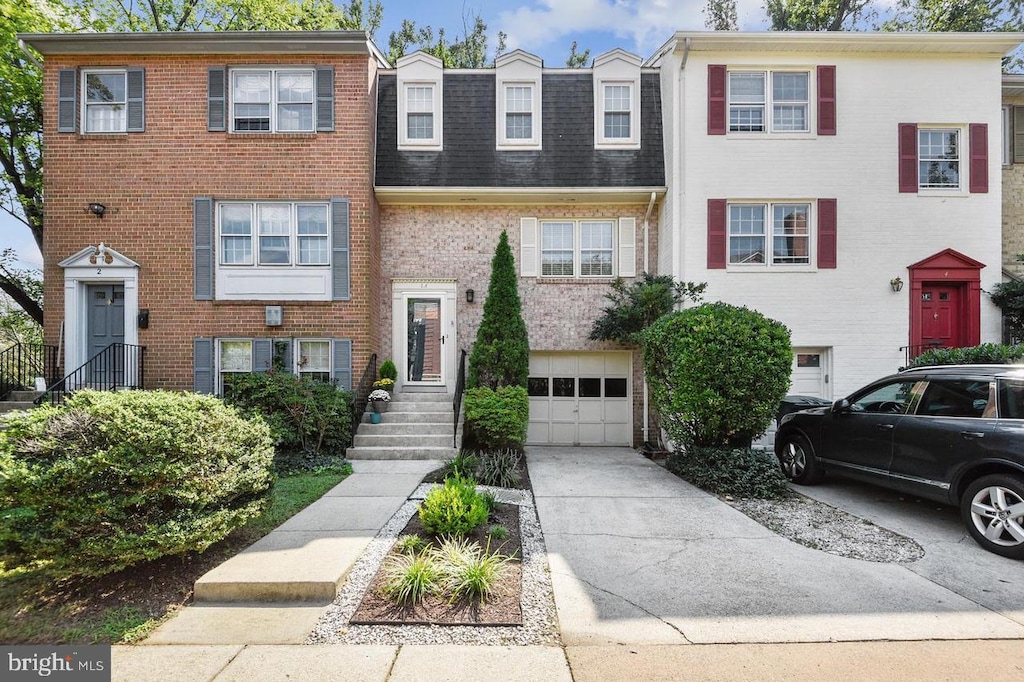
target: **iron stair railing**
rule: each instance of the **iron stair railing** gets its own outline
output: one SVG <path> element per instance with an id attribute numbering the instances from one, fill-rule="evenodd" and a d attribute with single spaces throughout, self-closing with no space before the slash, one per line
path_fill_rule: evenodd
<path id="1" fill-rule="evenodd" d="M 45 393 L 36 400 L 36 404 L 41 404 L 48 399 L 52 405 L 59 405 L 70 394 L 77 390 L 88 389 L 104 391 L 112 391 L 124 389 L 141 389 L 144 384 L 144 365 L 145 347 L 131 344 L 113 343 L 97 353 L 85 363 L 61 379 L 48 386 Z"/>
<path id="2" fill-rule="evenodd" d="M 359 381 L 354 388 L 352 398 L 352 431 L 353 436 L 362 420 L 362 416 L 367 403 L 367 397 L 372 390 L 373 383 L 377 380 L 377 361 L 378 357 L 376 353 L 372 353 Z"/>
<path id="3" fill-rule="evenodd" d="M 0 400 L 5 400 L 14 390 L 32 390 L 36 377 L 42 377 L 47 385 L 54 383 L 59 376 L 58 350 L 57 346 L 42 344 L 27 344 L 17 343 L 0 353 Z"/>
<path id="4" fill-rule="evenodd" d="M 466 376 L 466 357 L 467 353 L 464 349 L 460 351 L 460 358 L 454 397 L 453 402 L 454 421 L 453 428 L 453 448 L 458 448 L 458 426 L 463 396 L 465 390 Z"/>

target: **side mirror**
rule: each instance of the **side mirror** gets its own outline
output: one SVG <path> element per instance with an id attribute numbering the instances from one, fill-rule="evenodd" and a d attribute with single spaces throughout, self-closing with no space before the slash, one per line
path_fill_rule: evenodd
<path id="1" fill-rule="evenodd" d="M 848 399 L 844 398 L 835 401 L 832 405 L 831 411 L 834 413 L 841 413 L 850 411 L 851 405 Z"/>

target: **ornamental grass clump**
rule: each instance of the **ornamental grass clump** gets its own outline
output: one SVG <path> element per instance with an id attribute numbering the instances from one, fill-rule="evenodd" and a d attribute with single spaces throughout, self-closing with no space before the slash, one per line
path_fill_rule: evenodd
<path id="1" fill-rule="evenodd" d="M 485 601 L 494 595 L 498 584 L 506 572 L 511 557 L 490 552 L 490 547 L 483 548 L 477 543 L 469 543 L 465 539 L 447 538 L 437 550 L 438 560 L 442 567 L 444 591 L 452 602 L 460 598 L 479 599 Z"/>
<path id="2" fill-rule="evenodd" d="M 454 477 L 445 480 L 443 485 L 434 489 L 426 496 L 419 509 L 419 518 L 426 532 L 435 535 L 465 535 L 487 522 L 489 515 L 488 503 L 476 490 L 474 480 L 461 477 Z"/>
<path id="3" fill-rule="evenodd" d="M 383 567 L 385 582 L 381 590 L 382 594 L 396 603 L 405 604 L 417 604 L 427 596 L 438 592 L 442 587 L 444 576 L 434 553 L 427 548 L 417 553 L 392 554 L 388 556 Z"/>

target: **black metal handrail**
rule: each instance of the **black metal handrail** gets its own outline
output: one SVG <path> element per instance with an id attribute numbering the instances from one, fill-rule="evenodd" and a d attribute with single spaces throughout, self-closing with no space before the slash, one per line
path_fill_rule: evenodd
<path id="1" fill-rule="evenodd" d="M 934 341 L 924 344 L 911 345 L 900 347 L 899 350 L 905 352 L 905 366 L 909 366 L 912 360 L 925 352 L 936 349 L 942 346 L 942 341 Z"/>
<path id="2" fill-rule="evenodd" d="M 466 368 L 465 370 L 467 352 L 464 349 L 460 351 L 460 358 L 454 397 L 453 402 L 454 419 L 453 430 L 453 448 L 458 448 L 458 426 L 463 396 L 465 390 L 466 376 Z"/>
<path id="3" fill-rule="evenodd" d="M 58 347 L 46 344 L 27 344 L 17 343 L 0 353 L 0 400 L 6 399 L 13 390 L 32 390 L 36 377 L 42 377 L 47 386 L 56 381 L 59 375 Z"/>
<path id="4" fill-rule="evenodd" d="M 48 386 L 45 393 L 36 400 L 36 404 L 42 404 L 48 397 L 52 405 L 58 405 L 70 394 L 77 390 L 88 389 L 106 391 L 125 389 L 141 389 L 144 385 L 144 357 L 145 347 L 131 344 L 113 343 L 97 353 L 81 366 L 61 379 Z"/>
<path id="5" fill-rule="evenodd" d="M 372 390 L 372 385 L 377 379 L 377 353 L 372 353 L 359 381 L 354 388 L 353 392 L 352 409 L 352 430 L 354 434 L 357 429 L 360 422 L 367 403 L 367 397 Z"/>

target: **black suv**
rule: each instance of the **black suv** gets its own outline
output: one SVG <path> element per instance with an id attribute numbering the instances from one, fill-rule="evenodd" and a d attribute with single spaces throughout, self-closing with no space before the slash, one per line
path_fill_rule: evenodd
<path id="1" fill-rule="evenodd" d="M 962 517 L 971 535 L 985 549 L 1010 558 L 1024 559 L 1024 365 L 963 365 L 914 368 L 882 379 L 830 405 L 784 415 L 776 433 L 775 452 L 787 477 L 798 484 L 818 483 L 826 471 L 860 479 L 926 498 L 959 506 Z"/>

